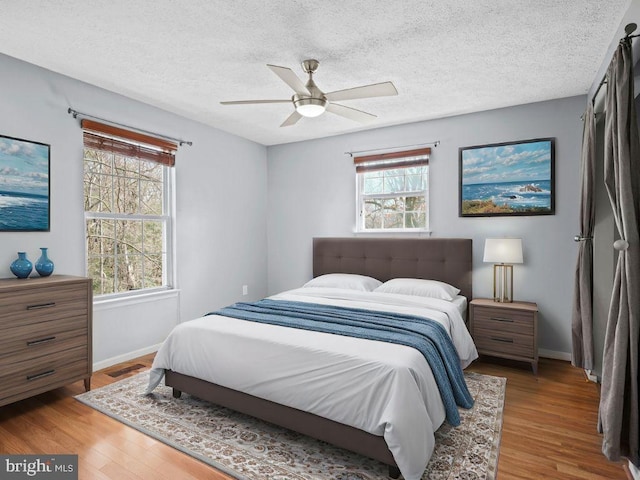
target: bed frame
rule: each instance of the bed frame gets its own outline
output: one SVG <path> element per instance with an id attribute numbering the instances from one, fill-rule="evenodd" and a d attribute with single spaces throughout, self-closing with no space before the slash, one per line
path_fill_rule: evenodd
<path id="1" fill-rule="evenodd" d="M 407 239 L 391 238 L 313 238 L 313 277 L 328 273 L 350 273 L 366 275 L 385 281 L 394 278 L 418 278 L 439 280 L 456 286 L 467 299 L 472 299 L 472 239 L 416 238 Z M 389 476 L 398 479 L 400 472 L 385 442 L 383 437 L 306 412 L 279 404 L 173 371 L 165 370 L 165 384 L 173 389 L 173 396 L 179 398 L 183 391 L 205 400 L 292 430 L 377 460 L 389 466 Z"/>

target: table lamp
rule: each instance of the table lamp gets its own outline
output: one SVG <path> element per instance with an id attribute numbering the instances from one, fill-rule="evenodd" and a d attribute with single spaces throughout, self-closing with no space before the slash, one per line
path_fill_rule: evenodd
<path id="1" fill-rule="evenodd" d="M 493 293 L 494 301 L 499 302 L 513 302 L 513 264 L 518 263 L 523 263 L 522 243 L 521 239 L 507 238 L 487 238 L 485 242 L 484 255 L 483 262 L 494 263 L 493 272 Z"/>

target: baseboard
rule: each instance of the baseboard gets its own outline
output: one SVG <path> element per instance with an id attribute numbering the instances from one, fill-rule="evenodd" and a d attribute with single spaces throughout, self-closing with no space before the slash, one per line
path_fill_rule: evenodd
<path id="1" fill-rule="evenodd" d="M 570 353 L 554 351 L 550 350 L 543 349 L 539 349 L 538 352 L 539 357 L 541 357 L 571 362 L 572 358 Z M 599 379 L 597 375 L 591 370 L 584 370 L 584 372 L 586 379 L 595 383 L 599 383 Z"/>
<path id="2" fill-rule="evenodd" d="M 538 353 L 539 357 L 541 357 L 560 360 L 571 361 L 571 354 L 566 352 L 562 352 L 543 349 L 538 349 Z"/>
<path id="3" fill-rule="evenodd" d="M 590 381 L 591 381 L 595 383 L 600 383 L 600 380 L 597 374 L 593 373 L 593 370 L 587 369 L 584 370 L 586 378 Z"/>
<path id="4" fill-rule="evenodd" d="M 144 355 L 155 352 L 159 349 L 162 343 L 154 345 L 130 352 L 97 362 L 93 364 L 93 371 L 95 372 L 102 369 L 124 362 L 131 360 Z"/>
<path id="5" fill-rule="evenodd" d="M 623 465 L 624 468 L 629 480 L 640 480 L 640 469 L 639 469 L 629 461 L 627 465 Z"/>

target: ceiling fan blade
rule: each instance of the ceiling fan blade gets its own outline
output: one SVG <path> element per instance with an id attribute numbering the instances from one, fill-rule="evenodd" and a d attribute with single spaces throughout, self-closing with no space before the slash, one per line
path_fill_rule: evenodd
<path id="1" fill-rule="evenodd" d="M 289 126 L 294 124 L 298 122 L 302 117 L 298 112 L 294 110 L 294 112 L 279 126 L 282 127 Z"/>
<path id="2" fill-rule="evenodd" d="M 228 105 L 251 104 L 259 104 L 282 103 L 288 103 L 292 100 L 288 99 L 286 100 L 254 100 L 232 101 L 224 101 L 220 102 L 220 104 L 224 105 Z"/>
<path id="3" fill-rule="evenodd" d="M 375 120 L 377 116 L 366 112 L 342 105 L 333 103 L 330 103 L 326 108 L 327 111 L 361 123 L 370 123 Z"/>
<path id="4" fill-rule="evenodd" d="M 393 96 L 398 94 L 397 90 L 391 81 L 368 85 L 326 93 L 325 96 L 330 102 L 338 101 L 367 98 L 387 96 Z"/>
<path id="5" fill-rule="evenodd" d="M 311 95 L 311 94 L 305 85 L 295 73 L 289 68 L 283 67 L 267 64 L 268 67 L 286 83 L 297 93 L 303 95 Z"/>

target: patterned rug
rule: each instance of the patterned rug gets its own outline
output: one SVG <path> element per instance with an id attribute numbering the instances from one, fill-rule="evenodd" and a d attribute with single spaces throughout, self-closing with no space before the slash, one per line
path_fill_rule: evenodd
<path id="1" fill-rule="evenodd" d="M 150 395 L 142 395 L 148 382 L 148 370 L 110 385 L 76 396 L 78 400 L 138 430 L 209 464 L 233 477 L 243 480 L 377 480 L 388 479 L 386 466 L 381 463 L 239 413 L 209 403 L 183 393 L 181 399 L 173 399 L 171 389 L 161 385 Z M 454 429 L 445 422 L 436 433 L 435 450 L 423 476 L 423 480 L 451 480 L 494 479 L 496 474 L 502 423 L 506 379 L 474 373 L 464 373 L 467 383 L 476 403 L 471 410 L 460 409 L 461 425 Z"/>

